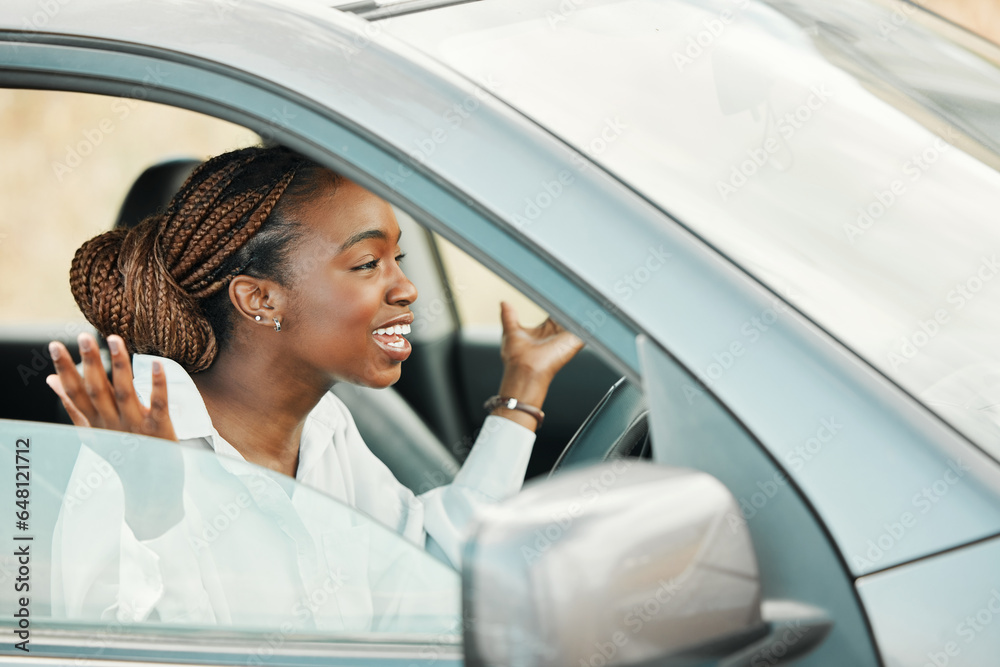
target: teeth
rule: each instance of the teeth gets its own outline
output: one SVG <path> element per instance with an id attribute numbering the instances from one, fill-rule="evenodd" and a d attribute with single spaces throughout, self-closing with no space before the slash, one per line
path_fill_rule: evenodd
<path id="1" fill-rule="evenodd" d="M 371 335 L 400 335 L 409 334 L 411 331 L 411 326 L 408 324 L 399 324 L 384 328 L 379 328 L 373 331 Z"/>
<path id="2" fill-rule="evenodd" d="M 400 340 L 398 341 L 389 342 L 387 345 L 391 347 L 398 348 L 403 348 L 406 341 Z"/>

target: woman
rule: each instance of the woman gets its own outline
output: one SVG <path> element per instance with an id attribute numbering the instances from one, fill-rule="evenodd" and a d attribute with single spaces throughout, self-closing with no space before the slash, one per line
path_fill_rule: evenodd
<path id="1" fill-rule="evenodd" d="M 400 231 L 390 205 L 363 188 L 284 148 L 249 148 L 218 156 L 196 169 L 162 215 L 145 220 L 133 230 L 108 232 L 89 241 L 76 253 L 70 273 L 73 294 L 88 320 L 109 340 L 113 382 L 108 382 L 94 339 L 81 335 L 82 378 L 64 345 L 50 345 L 57 374 L 47 378 L 75 423 L 184 441 L 288 475 L 360 509 L 405 536 L 459 565 L 462 530 L 479 506 L 513 494 L 520 488 L 543 402 L 553 376 L 583 344 L 550 320 L 531 330 L 520 327 L 510 306 L 502 306 L 504 374 L 496 404 L 455 483 L 414 498 L 365 447 L 344 405 L 328 391 L 338 381 L 383 388 L 395 382 L 411 347 L 406 340 L 417 290 L 401 271 Z M 233 617 L 233 605 L 213 597 L 204 575 L 214 554 L 189 553 L 191 503 L 173 502 L 151 507 L 149 485 L 176 483 L 166 473 L 143 479 L 119 464 L 123 502 L 120 568 L 103 588 L 90 581 L 62 582 L 67 616 L 110 601 L 86 599 L 94 590 L 115 591 L 110 604 L 120 620 Z M 90 521 L 79 514 L 61 523 L 61 531 L 97 520 L 99 503 L 89 502 Z M 183 419 L 170 419 L 173 405 L 183 405 Z M 136 352 L 135 385 L 128 358 Z M 176 586 L 162 570 L 174 566 Z M 77 472 L 97 463 L 77 460 Z M 517 409 L 508 409 L 508 398 L 517 398 Z M 148 408 L 137 394 L 149 396 Z"/>

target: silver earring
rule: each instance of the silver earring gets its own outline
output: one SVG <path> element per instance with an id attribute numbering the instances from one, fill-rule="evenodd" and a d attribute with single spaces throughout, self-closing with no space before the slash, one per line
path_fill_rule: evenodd
<path id="1" fill-rule="evenodd" d="M 255 320 L 259 322 L 262 319 L 260 315 L 256 315 L 255 318 Z"/>
<path id="2" fill-rule="evenodd" d="M 281 324 L 277 317 L 273 317 L 274 324 L 274 328 L 276 332 L 280 332 L 281 330 Z"/>

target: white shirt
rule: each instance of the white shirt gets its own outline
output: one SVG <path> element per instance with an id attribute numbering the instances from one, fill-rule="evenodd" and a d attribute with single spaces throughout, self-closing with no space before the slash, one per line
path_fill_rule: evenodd
<path id="1" fill-rule="evenodd" d="M 233 626 L 346 631 L 441 631 L 442 619 L 458 617 L 458 579 L 453 571 L 409 547 L 398 535 L 459 567 L 464 530 L 481 506 L 503 500 L 521 489 L 535 433 L 507 419 L 488 416 L 469 456 L 452 483 L 417 496 L 396 480 L 386 466 L 366 447 L 345 404 L 328 392 L 308 416 L 301 437 L 296 481 L 341 501 L 342 506 L 317 493 L 289 484 L 286 476 L 247 464 L 240 453 L 217 433 L 192 378 L 174 361 L 147 355 L 134 356 L 135 386 L 141 397 L 150 394 L 152 360 L 164 363 L 172 422 L 183 447 L 143 451 L 143 455 L 182 455 L 184 520 L 156 539 L 139 541 L 125 521 L 121 482 L 106 461 L 85 445 L 81 449 L 68 486 L 53 537 L 53 616 L 66 618 L 136 622 L 157 618 L 164 622 L 229 625 Z M 355 508 L 375 520 L 370 521 L 347 507 Z M 214 450 L 218 458 L 197 453 Z"/>

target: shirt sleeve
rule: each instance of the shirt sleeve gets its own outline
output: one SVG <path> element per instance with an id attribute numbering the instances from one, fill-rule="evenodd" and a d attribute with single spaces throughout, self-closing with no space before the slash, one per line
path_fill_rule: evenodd
<path id="1" fill-rule="evenodd" d="M 424 509 L 424 529 L 426 533 L 426 547 L 431 553 L 442 552 L 456 569 L 461 567 L 461 554 L 465 531 L 482 507 L 501 501 L 515 494 L 521 489 L 535 438 L 534 432 L 506 418 L 490 415 L 486 420 L 468 457 L 451 484 L 433 489 L 417 497 Z"/>
<path id="2" fill-rule="evenodd" d="M 450 484 L 432 489 L 418 496 L 397 480 L 389 469 L 365 444 L 346 405 L 331 392 L 322 408 L 323 418 L 329 425 L 338 459 L 337 473 L 343 480 L 343 500 L 427 550 L 432 555 L 456 568 L 460 567 L 465 531 L 482 508 L 510 497 L 521 489 L 535 439 L 534 432 L 506 418 L 491 415 L 486 418 L 467 459 Z M 333 481 L 314 477 L 310 481 L 322 490 L 331 485 Z M 325 466 L 314 466 L 314 470 L 323 470 Z"/>

